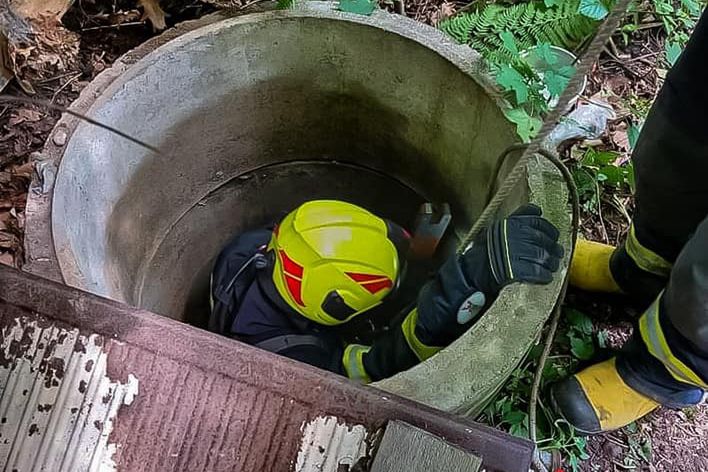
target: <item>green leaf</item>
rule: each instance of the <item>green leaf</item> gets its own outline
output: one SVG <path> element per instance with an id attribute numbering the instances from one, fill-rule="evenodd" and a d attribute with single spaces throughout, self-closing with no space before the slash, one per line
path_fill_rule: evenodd
<path id="1" fill-rule="evenodd" d="M 665 44 L 665 57 L 667 62 L 671 67 L 675 64 L 682 51 L 681 46 L 675 42 L 671 42 L 667 41 Z"/>
<path id="2" fill-rule="evenodd" d="M 593 325 L 591 318 L 585 314 L 578 310 L 572 309 L 566 309 L 566 319 L 572 329 L 576 331 L 585 335 L 592 335 Z"/>
<path id="3" fill-rule="evenodd" d="M 655 0 L 654 5 L 655 10 L 657 14 L 662 15 L 670 15 L 674 12 L 674 8 L 671 0 Z"/>
<path id="4" fill-rule="evenodd" d="M 535 47 L 533 51 L 545 64 L 549 65 L 553 65 L 557 63 L 558 59 L 557 55 L 553 53 L 553 51 L 549 43 L 542 43 Z"/>
<path id="5" fill-rule="evenodd" d="M 276 9 L 283 10 L 292 8 L 295 6 L 296 0 L 277 0 Z"/>
<path id="6" fill-rule="evenodd" d="M 504 31 L 499 34 L 502 41 L 504 47 L 511 53 L 515 55 L 519 55 L 519 51 L 513 34 L 508 31 Z"/>
<path id="7" fill-rule="evenodd" d="M 339 0 L 339 9 L 340 11 L 352 13 L 367 16 L 371 15 L 378 5 L 376 1 L 366 0 Z"/>
<path id="8" fill-rule="evenodd" d="M 581 0 L 579 7 L 578 12 L 583 15 L 594 20 L 601 20 L 607 16 L 609 12 L 607 6 L 600 0 Z"/>
<path id="9" fill-rule="evenodd" d="M 554 6 L 559 5 L 562 3 L 562 0 L 544 0 L 544 5 L 548 8 L 550 8 Z"/>
<path id="10" fill-rule="evenodd" d="M 500 68 L 496 78 L 498 84 L 506 91 L 513 91 L 515 95 L 517 104 L 521 105 L 527 102 L 528 98 L 528 87 L 522 75 L 515 69 L 507 64 L 503 64 Z"/>
<path id="11" fill-rule="evenodd" d="M 513 435 L 514 436 L 527 439 L 529 438 L 529 434 L 528 427 L 522 424 L 515 424 L 517 425 L 512 425 L 509 429 L 509 433 Z"/>
<path id="12" fill-rule="evenodd" d="M 568 84 L 569 78 L 564 76 L 557 73 L 552 70 L 544 72 L 544 78 L 543 80 L 546 87 L 551 96 L 560 96 Z"/>
<path id="13" fill-rule="evenodd" d="M 638 141 L 641 130 L 643 123 L 638 126 L 633 123 L 631 123 L 627 131 L 628 140 L 630 148 L 630 150 L 634 150 Z"/>
<path id="14" fill-rule="evenodd" d="M 511 425 L 522 424 L 527 418 L 527 413 L 517 410 L 513 410 L 508 413 L 503 417 L 503 421 Z"/>
<path id="15" fill-rule="evenodd" d="M 685 7 L 692 16 L 696 17 L 700 16 L 701 11 L 701 7 L 700 3 L 694 0 L 681 0 L 682 5 Z"/>
<path id="16" fill-rule="evenodd" d="M 573 335 L 570 335 L 571 353 L 576 357 L 581 360 L 588 360 L 592 358 L 595 351 L 593 343 L 591 338 L 583 337 L 577 337 Z"/>
<path id="17" fill-rule="evenodd" d="M 634 174 L 633 164 L 630 162 L 625 165 L 626 171 L 626 179 L 627 183 L 629 186 L 632 193 L 634 193 L 636 188 L 635 173 Z"/>
<path id="18" fill-rule="evenodd" d="M 615 187 L 619 187 L 625 183 L 625 169 L 612 165 L 607 165 L 600 168 L 598 172 L 598 176 L 603 175 L 604 177 L 603 181 L 607 185 Z"/>
<path id="19" fill-rule="evenodd" d="M 517 133 L 524 142 L 530 142 L 533 137 L 538 133 L 542 126 L 542 122 L 539 118 L 530 116 L 523 108 L 516 108 L 504 110 L 504 114 L 509 121 L 517 125 Z"/>

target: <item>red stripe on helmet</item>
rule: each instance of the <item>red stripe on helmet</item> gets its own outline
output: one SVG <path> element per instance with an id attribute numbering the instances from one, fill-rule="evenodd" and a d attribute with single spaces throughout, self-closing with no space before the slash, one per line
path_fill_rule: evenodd
<path id="1" fill-rule="evenodd" d="M 372 294 L 376 294 L 381 291 L 392 287 L 393 283 L 391 279 L 385 276 L 380 275 L 356 273 L 351 273 L 347 272 L 346 274 L 352 279 Z"/>
<path id="2" fill-rule="evenodd" d="M 299 305 L 304 307 L 305 305 L 302 299 L 301 292 L 302 284 L 301 280 L 295 278 L 287 274 L 283 274 L 285 279 L 287 288 L 293 299 Z"/>
<path id="3" fill-rule="evenodd" d="M 358 273 L 346 272 L 346 275 L 356 282 L 360 283 L 364 283 L 381 280 L 388 277 L 381 275 L 368 274 Z"/>
<path id="4" fill-rule="evenodd" d="M 303 267 L 294 261 L 288 256 L 284 250 L 280 250 L 279 253 L 281 257 L 282 264 L 284 272 L 290 275 L 298 278 L 302 278 L 304 270 Z"/>
<path id="5" fill-rule="evenodd" d="M 372 294 L 376 294 L 381 291 L 386 289 L 390 289 L 393 285 L 392 281 L 388 277 L 379 281 L 368 283 L 362 283 L 361 285 L 368 291 Z"/>

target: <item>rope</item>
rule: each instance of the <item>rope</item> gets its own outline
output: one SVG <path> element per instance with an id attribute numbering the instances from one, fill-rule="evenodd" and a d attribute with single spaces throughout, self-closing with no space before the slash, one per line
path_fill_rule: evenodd
<path id="1" fill-rule="evenodd" d="M 606 43 L 617 28 L 624 17 L 630 0 L 618 0 L 615 6 L 606 19 L 599 27 L 597 32 L 580 60 L 580 65 L 559 98 L 558 104 L 551 110 L 538 134 L 528 145 L 519 159 L 504 180 L 494 196 L 489 202 L 482 213 L 465 236 L 458 248 L 458 254 L 462 254 L 466 251 L 482 229 L 488 226 L 495 217 L 500 207 L 525 175 L 528 162 L 531 157 L 541 151 L 543 141 L 552 131 L 566 109 L 568 104 L 574 98 L 574 91 L 580 86 L 584 76 L 588 75 L 604 48 Z M 514 150 L 510 148 L 504 152 L 503 157 Z"/>

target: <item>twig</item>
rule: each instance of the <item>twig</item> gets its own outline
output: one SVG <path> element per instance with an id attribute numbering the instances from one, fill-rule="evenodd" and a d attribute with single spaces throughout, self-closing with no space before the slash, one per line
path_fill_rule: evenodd
<path id="1" fill-rule="evenodd" d="M 19 97 L 0 94 L 0 102 L 36 105 L 44 107 L 48 109 L 65 113 L 85 121 L 93 125 L 113 133 L 117 135 L 157 154 L 162 154 L 159 149 L 136 138 L 126 133 L 73 110 L 72 109 L 57 105 L 48 101 L 24 97 Z"/>
<path id="2" fill-rule="evenodd" d="M 79 31 L 84 32 L 108 29 L 118 29 L 124 26 L 132 26 L 145 25 L 145 21 L 133 21 L 135 22 L 116 23 L 118 24 L 97 26 L 93 27 L 83 28 Z"/>
<path id="3" fill-rule="evenodd" d="M 79 72 L 64 83 L 53 95 L 50 103 L 54 103 L 58 95 L 72 83 L 76 81 L 82 74 L 83 73 Z"/>
<path id="4" fill-rule="evenodd" d="M 596 192 L 598 204 L 597 205 L 598 211 L 598 215 L 603 233 L 603 238 L 605 243 L 609 245 L 609 239 L 607 231 L 602 213 L 602 202 L 600 189 L 599 184 L 596 180 Z"/>

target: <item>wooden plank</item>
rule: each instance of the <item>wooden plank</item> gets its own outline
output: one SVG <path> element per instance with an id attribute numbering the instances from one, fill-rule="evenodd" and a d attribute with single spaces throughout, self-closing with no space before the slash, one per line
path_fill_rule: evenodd
<path id="1" fill-rule="evenodd" d="M 397 421 L 389 421 L 384 436 L 374 459 L 371 472 L 478 472 L 483 460 L 476 456 L 450 444 L 437 436 L 403 422 Z"/>

